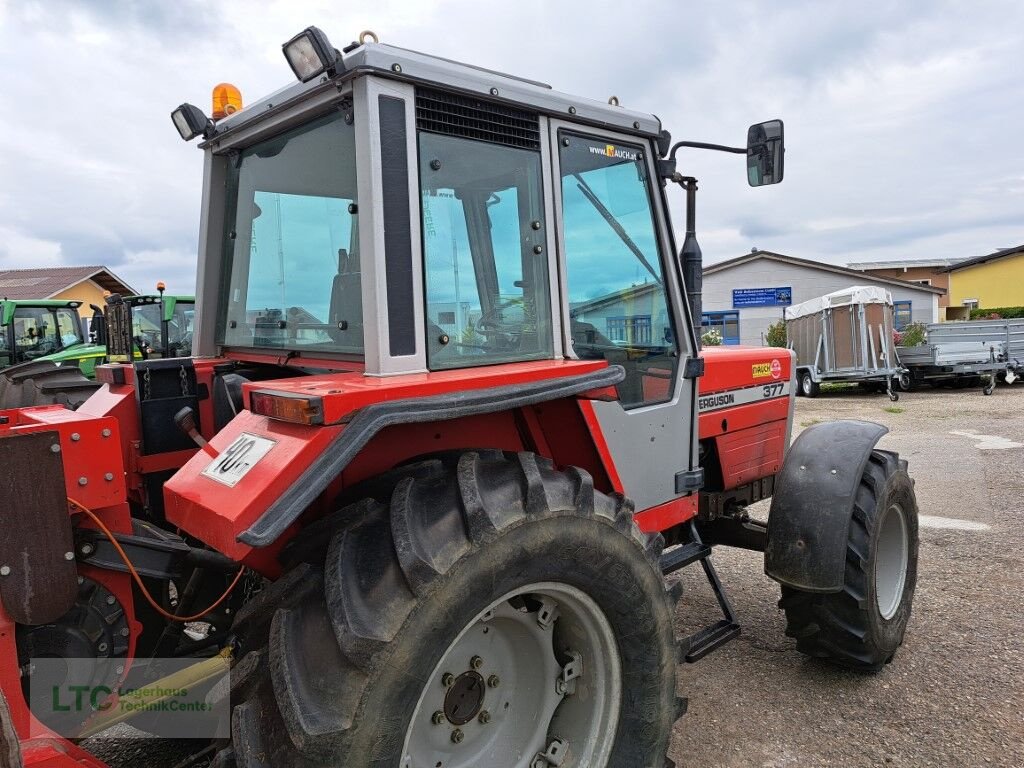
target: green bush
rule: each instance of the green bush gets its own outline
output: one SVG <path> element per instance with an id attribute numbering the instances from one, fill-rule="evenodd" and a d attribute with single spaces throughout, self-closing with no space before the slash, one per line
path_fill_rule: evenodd
<path id="1" fill-rule="evenodd" d="M 786 325 L 784 320 L 781 320 L 769 326 L 765 334 L 765 340 L 766 346 L 784 348 L 787 346 L 787 338 Z"/>
<path id="2" fill-rule="evenodd" d="M 702 346 L 721 346 L 723 339 L 721 334 L 717 329 L 711 328 L 703 331 L 701 337 Z"/>
<path id="3" fill-rule="evenodd" d="M 1007 319 L 1024 318 L 1024 306 L 1016 307 L 984 308 L 972 309 L 970 313 L 970 319 L 988 319 L 993 315 L 998 315 L 998 318 L 992 319 Z"/>
<path id="4" fill-rule="evenodd" d="M 902 331 L 894 333 L 894 340 L 897 345 L 909 347 L 921 345 L 925 343 L 926 339 L 926 327 L 924 323 L 917 322 L 908 324 Z"/>

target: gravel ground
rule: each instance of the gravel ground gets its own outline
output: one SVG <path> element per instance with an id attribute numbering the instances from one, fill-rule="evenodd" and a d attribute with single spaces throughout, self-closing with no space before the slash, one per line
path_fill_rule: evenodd
<path id="1" fill-rule="evenodd" d="M 801 656 L 784 633 L 784 617 L 776 608 L 778 587 L 764 576 L 759 554 L 720 548 L 713 558 L 743 626 L 741 637 L 697 663 L 680 669 L 680 691 L 690 699 L 689 713 L 677 724 L 669 755 L 682 766 L 762 767 L 815 766 L 1024 766 L 1024 639 L 1024 526 L 1024 446 L 1001 448 L 980 436 L 1002 437 L 1024 443 L 1024 384 L 985 397 L 977 390 L 933 390 L 907 394 L 895 405 L 884 396 L 862 395 L 855 390 L 827 392 L 815 400 L 797 399 L 796 431 L 819 421 L 856 417 L 885 423 L 891 431 L 882 444 L 909 459 L 922 515 L 973 522 L 975 530 L 936 527 L 941 519 L 922 527 L 918 585 L 907 641 L 891 665 L 876 675 L 853 674 Z M 188 753 L 186 743 L 93 739 L 85 745 L 114 768 L 170 768 Z M 694 567 L 681 576 L 687 590 L 676 616 L 680 632 L 688 633 L 715 619 L 713 598 Z"/>
<path id="2" fill-rule="evenodd" d="M 713 558 L 743 626 L 741 637 L 697 663 L 680 669 L 680 691 L 690 699 L 690 711 L 676 727 L 670 755 L 682 766 L 1024 766 L 1024 666 L 1021 661 L 1024 650 L 1024 526 L 1024 447 L 978 449 L 986 442 L 969 434 L 999 436 L 1024 443 L 1024 387 L 1018 384 L 985 397 L 977 390 L 930 390 L 906 394 L 894 405 L 883 395 L 861 395 L 857 390 L 825 393 L 818 399 L 797 398 L 796 431 L 818 421 L 853 418 L 877 421 L 891 428 L 881 445 L 908 458 L 922 515 L 982 523 L 985 530 L 960 530 L 922 526 L 917 593 L 906 641 L 890 666 L 875 675 L 853 674 L 801 656 L 784 633 L 784 617 L 776 608 L 777 586 L 763 575 L 760 554 L 720 548 Z M 709 587 L 690 569 L 682 578 L 688 589 L 678 611 L 678 628 L 687 632 L 715 617 Z"/>

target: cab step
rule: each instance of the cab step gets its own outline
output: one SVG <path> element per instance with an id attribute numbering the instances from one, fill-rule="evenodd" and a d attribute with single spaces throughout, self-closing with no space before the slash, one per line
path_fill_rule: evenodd
<path id="1" fill-rule="evenodd" d="M 714 593 L 723 615 L 723 619 L 699 631 L 682 641 L 683 657 L 687 663 L 694 663 L 739 635 L 741 630 L 731 605 L 722 586 L 716 570 L 710 560 L 712 548 L 701 541 L 695 522 L 691 521 L 689 526 L 691 540 L 663 554 L 660 563 L 662 572 L 666 575 L 688 566 L 696 562 L 700 562 L 706 577 Z"/>

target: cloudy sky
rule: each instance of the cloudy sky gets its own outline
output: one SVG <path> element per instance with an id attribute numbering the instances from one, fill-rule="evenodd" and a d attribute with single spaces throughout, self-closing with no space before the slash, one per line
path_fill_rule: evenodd
<path id="1" fill-rule="evenodd" d="M 560 90 L 601 98 L 616 94 L 624 105 L 658 114 L 675 137 L 742 145 L 747 124 L 776 116 L 786 123 L 786 178 L 781 186 L 748 189 L 742 157 L 690 151 L 682 155 L 683 170 L 702 179 L 697 227 L 707 262 L 730 258 L 756 247 L 832 262 L 976 255 L 1024 242 L 1024 167 L 1021 138 L 1024 122 L 1024 4 L 1017 2 L 721 2 L 534 0 L 490 4 L 484 0 L 386 0 L 335 2 L 131 2 L 127 0 L 0 0 L 0 268 L 92 263 L 105 264 L 141 290 L 163 278 L 173 292 L 193 289 L 201 186 L 201 152 L 180 141 L 169 120 L 169 111 L 185 100 L 208 108 L 210 86 L 232 81 L 251 99 L 291 81 L 279 44 L 308 24 L 320 25 L 340 46 L 368 27 L 388 42 L 550 82 Z"/>

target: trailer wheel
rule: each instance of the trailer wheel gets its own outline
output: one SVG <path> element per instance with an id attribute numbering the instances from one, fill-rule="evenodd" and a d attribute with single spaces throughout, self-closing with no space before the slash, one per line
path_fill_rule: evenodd
<path id="1" fill-rule="evenodd" d="M 801 374 L 800 383 L 800 393 L 804 396 L 811 398 L 817 397 L 820 393 L 820 384 L 814 381 L 810 373 L 805 371 Z"/>
<path id="2" fill-rule="evenodd" d="M 309 528 L 311 541 L 299 543 L 290 555 L 307 561 L 301 597 L 267 594 L 275 603 L 267 644 L 254 652 L 266 658 L 261 680 L 233 711 L 231 748 L 238 767 L 323 765 L 471 767 L 664 765 L 672 725 L 686 704 L 675 697 L 676 645 L 673 630 L 673 599 L 665 589 L 657 562 L 664 542 L 660 536 L 644 537 L 632 522 L 633 507 L 624 499 L 595 492 L 590 475 L 573 467 L 562 473 L 534 454 L 464 453 L 455 466 L 435 458 L 388 473 L 394 482 L 389 492 L 379 480 L 366 483 L 368 496 Z M 323 559 L 317 539 L 329 541 Z"/>
<path id="3" fill-rule="evenodd" d="M 893 452 L 874 450 L 871 455 L 856 493 L 846 549 L 845 583 L 842 591 L 832 594 L 807 593 L 783 586 L 780 604 L 787 616 L 787 635 L 796 639 L 798 650 L 813 657 L 823 658 L 843 666 L 875 672 L 890 661 L 903 640 L 910 615 L 916 582 L 918 547 L 917 503 L 912 481 L 906 471 L 906 462 Z"/>

